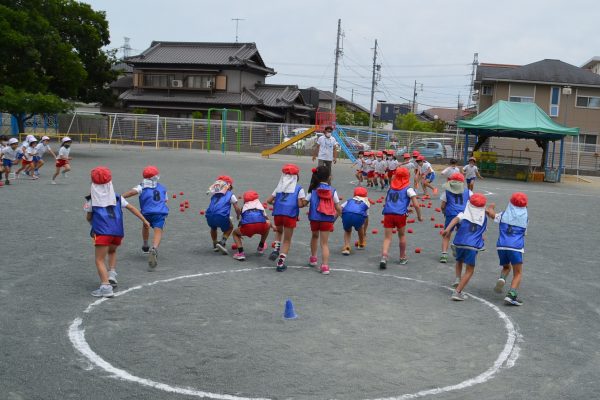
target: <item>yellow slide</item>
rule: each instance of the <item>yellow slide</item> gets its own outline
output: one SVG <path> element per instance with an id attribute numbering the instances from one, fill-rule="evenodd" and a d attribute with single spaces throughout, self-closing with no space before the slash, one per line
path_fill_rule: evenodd
<path id="1" fill-rule="evenodd" d="M 316 127 L 312 127 L 304 132 L 291 138 L 291 139 L 281 143 L 275 147 L 262 151 L 261 155 L 264 157 L 267 157 L 280 151 L 301 140 L 306 138 L 313 134 L 316 130 Z"/>

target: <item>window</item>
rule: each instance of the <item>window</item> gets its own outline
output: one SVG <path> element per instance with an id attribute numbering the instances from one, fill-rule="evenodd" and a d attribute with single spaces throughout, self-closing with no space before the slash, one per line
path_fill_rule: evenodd
<path id="1" fill-rule="evenodd" d="M 600 108 L 600 97 L 592 96 L 581 96 L 577 95 L 576 105 L 577 107 L 592 108 Z"/>
<path id="2" fill-rule="evenodd" d="M 490 85 L 483 85 L 482 87 L 481 94 L 484 95 L 489 96 L 493 95 L 493 87 Z"/>
<path id="3" fill-rule="evenodd" d="M 214 77 L 210 75 L 196 75 L 192 76 L 187 76 L 187 83 L 186 87 L 196 89 L 209 89 L 214 88 Z"/>
<path id="4" fill-rule="evenodd" d="M 149 74 L 145 74 L 144 77 L 144 86 L 149 87 L 158 87 L 162 88 L 163 87 L 165 88 L 169 86 L 169 76 L 167 75 Z"/>
<path id="5" fill-rule="evenodd" d="M 596 150 L 597 140 L 598 136 L 593 134 L 580 134 L 579 137 L 579 142 L 581 147 L 581 151 L 588 152 L 596 152 Z"/>
<path id="6" fill-rule="evenodd" d="M 558 117 L 559 113 L 560 94 L 561 90 L 559 87 L 551 87 L 550 99 L 549 116 L 554 117 Z"/>
<path id="7" fill-rule="evenodd" d="M 533 103 L 533 97 L 527 97 L 511 96 L 509 99 L 510 102 Z"/>
<path id="8" fill-rule="evenodd" d="M 512 84 L 511 82 L 509 89 L 509 101 L 514 102 L 530 103 L 534 102 L 535 94 L 535 85 L 519 84 Z"/>

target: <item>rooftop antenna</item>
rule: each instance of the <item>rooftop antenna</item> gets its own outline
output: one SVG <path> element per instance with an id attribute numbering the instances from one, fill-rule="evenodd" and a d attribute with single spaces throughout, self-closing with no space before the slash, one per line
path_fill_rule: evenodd
<path id="1" fill-rule="evenodd" d="M 238 43 L 239 35 L 238 36 L 239 28 L 239 22 L 241 21 L 245 21 L 245 19 L 239 18 L 233 18 L 230 20 L 235 21 L 236 26 L 235 43 Z"/>
<path id="2" fill-rule="evenodd" d="M 124 37 L 124 45 L 122 46 L 123 54 L 123 55 L 125 59 L 131 56 L 131 53 L 132 49 L 130 45 L 130 38 L 128 37 Z"/>
<path id="3" fill-rule="evenodd" d="M 470 108 L 472 104 L 473 90 L 474 83 L 476 75 L 476 70 L 479 63 L 478 60 L 478 53 L 474 53 L 474 56 L 472 64 L 471 80 L 470 85 L 469 95 L 467 101 L 467 108 Z"/>

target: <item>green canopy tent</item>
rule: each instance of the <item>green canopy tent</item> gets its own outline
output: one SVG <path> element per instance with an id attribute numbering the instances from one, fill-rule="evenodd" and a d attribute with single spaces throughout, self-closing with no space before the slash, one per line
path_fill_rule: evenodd
<path id="1" fill-rule="evenodd" d="M 524 139 L 533 139 L 544 150 L 543 167 L 548 168 L 548 144 L 553 141 L 553 150 L 551 167 L 554 168 L 554 157 L 556 149 L 556 142 L 560 140 L 560 149 L 559 164 L 557 180 L 560 181 L 560 175 L 563 169 L 564 145 L 564 137 L 569 136 L 579 136 L 579 128 L 568 128 L 556 123 L 539 107 L 534 103 L 522 103 L 503 101 L 499 101 L 492 106 L 471 120 L 458 120 L 458 127 L 464 129 L 465 135 L 465 143 L 468 144 L 470 134 L 477 136 L 477 143 L 474 152 L 490 137 L 504 137 Z M 468 157 L 468 145 L 465 144 L 464 157 L 465 164 Z"/>

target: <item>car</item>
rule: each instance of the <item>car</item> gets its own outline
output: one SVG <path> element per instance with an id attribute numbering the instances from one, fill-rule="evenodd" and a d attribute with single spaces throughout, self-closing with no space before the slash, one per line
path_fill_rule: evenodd
<path id="1" fill-rule="evenodd" d="M 402 157 L 404 153 L 411 153 L 416 150 L 417 151 L 426 158 L 431 159 L 453 158 L 454 154 L 453 148 L 450 143 L 454 140 L 453 139 L 445 138 L 437 139 L 429 140 L 420 139 L 410 144 L 408 148 L 405 146 L 397 150 L 396 155 L 398 157 Z"/>
<path id="2" fill-rule="evenodd" d="M 361 142 L 356 139 L 352 137 L 346 136 L 344 139 L 345 143 L 349 149 L 350 150 L 363 151 L 367 151 L 371 150 L 371 146 L 369 144 Z"/>

